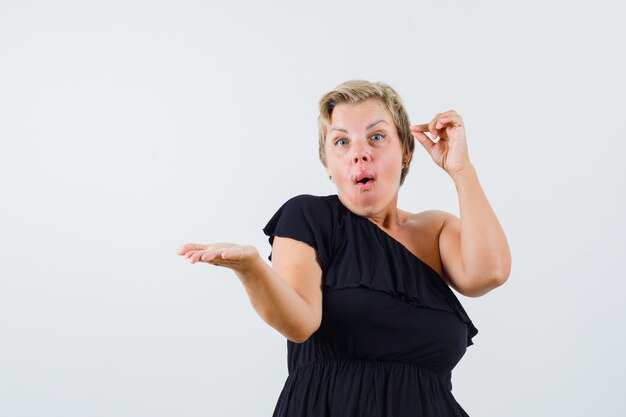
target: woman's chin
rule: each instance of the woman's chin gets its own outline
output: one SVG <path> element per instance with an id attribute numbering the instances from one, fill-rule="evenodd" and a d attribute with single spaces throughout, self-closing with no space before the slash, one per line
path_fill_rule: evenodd
<path id="1" fill-rule="evenodd" d="M 368 217 L 372 216 L 381 211 L 387 199 L 392 198 L 393 197 L 381 192 L 380 184 L 375 184 L 366 191 L 361 191 L 358 186 L 353 186 L 354 188 L 347 190 L 338 190 L 338 195 L 343 205 L 356 215 Z"/>

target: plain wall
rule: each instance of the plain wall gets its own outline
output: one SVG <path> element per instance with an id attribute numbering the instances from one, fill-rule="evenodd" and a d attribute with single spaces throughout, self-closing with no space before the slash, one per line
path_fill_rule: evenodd
<path id="1" fill-rule="evenodd" d="M 507 235 L 514 260 L 508 283 L 478 299 L 457 295 L 480 332 L 452 374 L 453 394 L 470 416 L 625 416 L 624 259 L 626 240 L 624 97 L 623 6 L 621 2 L 355 1 L 286 2 L 118 1 L 88 2 L 0 1 L 0 417 L 48 416 L 270 416 L 287 376 L 286 340 L 255 313 L 238 278 L 230 270 L 203 263 L 192 265 L 174 252 L 182 243 L 232 242 L 255 245 L 266 260 L 271 247 L 261 229 L 285 200 L 299 194 L 329 195 L 337 192 L 317 158 L 317 102 L 321 95 L 345 80 L 358 78 L 389 83 L 401 94 L 413 124 L 428 122 L 439 112 L 455 109 L 465 120 L 469 153 L 484 190 Z M 439 208 L 459 216 L 458 198 L 452 181 L 417 142 L 410 173 L 400 191 L 399 208 L 413 212 Z"/>

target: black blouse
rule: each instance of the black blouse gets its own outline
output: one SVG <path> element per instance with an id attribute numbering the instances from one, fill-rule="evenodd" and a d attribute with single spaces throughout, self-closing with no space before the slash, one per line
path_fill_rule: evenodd
<path id="1" fill-rule="evenodd" d="M 303 194 L 292 198 L 282 205 L 263 229 L 272 245 L 275 236 L 292 238 L 308 244 L 317 251 L 323 272 L 323 315 L 320 327 L 306 342 L 298 343 L 287 340 L 288 368 L 289 374 L 275 408 L 273 417 L 384 416 L 468 416 L 452 396 L 451 372 L 478 332 L 457 298 L 439 274 L 400 243 L 368 219 L 350 212 L 341 202 L 337 195 L 317 196 Z"/>

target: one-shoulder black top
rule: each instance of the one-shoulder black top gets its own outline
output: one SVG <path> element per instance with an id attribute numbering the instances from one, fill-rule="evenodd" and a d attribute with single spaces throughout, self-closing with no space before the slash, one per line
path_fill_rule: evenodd
<path id="1" fill-rule="evenodd" d="M 275 236 L 291 238 L 304 242 L 317 250 L 323 273 L 323 316 L 320 328 L 303 343 L 287 342 L 288 376 L 274 410 L 273 417 L 400 417 L 404 416 L 427 417 L 468 416 L 452 395 L 451 371 L 460 360 L 478 332 L 457 298 L 440 275 L 390 235 L 366 218 L 352 213 L 342 204 L 337 195 L 317 196 L 303 194 L 292 198 L 282 205 L 263 229 L 272 245 Z"/>

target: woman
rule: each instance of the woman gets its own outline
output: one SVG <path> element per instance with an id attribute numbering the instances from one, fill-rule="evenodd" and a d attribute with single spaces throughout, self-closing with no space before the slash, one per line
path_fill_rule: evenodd
<path id="1" fill-rule="evenodd" d="M 254 308 L 263 319 L 288 339 L 288 375 L 273 416 L 468 416 L 452 396 L 451 372 L 478 331 L 449 287 L 467 296 L 478 297 L 503 284 L 509 276 L 511 257 L 505 235 L 482 190 L 468 154 L 462 117 L 453 110 L 437 114 L 429 123 L 412 126 L 398 94 L 386 84 L 355 80 L 343 83 L 320 99 L 319 157 L 337 188 L 337 195 L 319 197 L 305 194 L 294 197 L 282 205 L 263 230 L 272 246 L 269 267 L 253 246 L 224 243 L 182 245 L 177 251 L 194 263 L 200 261 L 231 268 L 243 283 Z M 414 214 L 397 208 L 398 192 L 409 170 L 416 139 L 454 182 L 459 195 L 460 219 L 444 211 L 432 210 Z M 425 133 L 439 139 L 435 144 Z"/>

